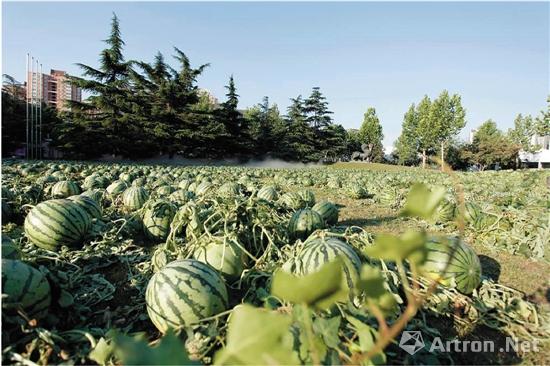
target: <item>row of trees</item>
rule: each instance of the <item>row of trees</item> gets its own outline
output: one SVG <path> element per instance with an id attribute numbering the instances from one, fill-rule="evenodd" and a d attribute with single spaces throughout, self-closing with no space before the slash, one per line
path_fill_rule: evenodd
<path id="1" fill-rule="evenodd" d="M 532 142 L 533 135 L 543 136 L 550 135 L 550 99 L 548 101 L 549 107 L 536 118 L 519 114 L 514 121 L 514 127 L 506 132 L 500 131 L 494 121 L 488 120 L 479 127 L 475 133 L 473 141 L 466 143 L 458 140 L 457 135 L 465 125 L 465 110 L 461 104 L 461 98 L 458 94 L 450 95 L 447 91 L 443 91 L 433 102 L 428 96 L 424 96 L 422 100 L 416 105 L 412 104 L 404 116 L 401 134 L 395 143 L 394 158 L 401 165 L 413 165 L 420 164 L 425 167 L 429 156 L 437 156 L 441 163 L 442 169 L 445 162 L 455 169 L 464 169 L 470 166 L 474 165 L 483 170 L 491 166 L 499 165 L 504 168 L 514 168 L 519 166 L 519 151 L 534 152 L 539 151 L 542 147 Z"/>
<path id="2" fill-rule="evenodd" d="M 269 156 L 282 159 L 303 161 L 334 160 L 350 154 L 362 144 L 377 138 L 377 159 L 383 159 L 381 144 L 382 135 L 379 120 L 375 118 L 379 132 L 373 135 L 364 131 L 356 135 L 348 133 L 341 125 L 334 123 L 326 99 L 318 87 L 314 87 L 307 99 L 301 96 L 291 99 L 291 104 L 284 115 L 266 97 L 258 104 L 245 110 L 239 110 L 239 97 L 233 76 L 229 79 L 224 102 L 219 103 L 207 93 L 197 87 L 197 79 L 209 65 L 192 66 L 186 54 L 175 47 L 173 56 L 179 66 L 174 70 L 159 52 L 152 63 L 125 59 L 123 53 L 124 42 L 121 36 L 118 18 L 114 15 L 110 35 L 106 42 L 108 47 L 101 52 L 99 68 L 79 63 L 83 71 L 83 77 L 73 77 L 72 82 L 92 95 L 83 102 L 72 102 L 69 110 L 62 115 L 63 122 L 52 131 L 55 147 L 72 157 L 88 158 L 106 154 L 136 158 L 165 154 L 172 156 L 179 154 L 190 157 L 250 157 Z M 376 112 L 369 110 L 371 121 Z"/>

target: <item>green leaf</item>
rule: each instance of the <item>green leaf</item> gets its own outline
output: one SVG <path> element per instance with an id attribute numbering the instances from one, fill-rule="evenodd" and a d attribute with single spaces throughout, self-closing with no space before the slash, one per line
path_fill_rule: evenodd
<path id="1" fill-rule="evenodd" d="M 351 324 L 358 336 L 359 342 L 359 348 L 361 352 L 366 352 L 370 351 L 376 342 L 376 338 L 378 335 L 377 331 L 369 325 L 354 317 L 349 316 L 345 319 Z M 380 365 L 386 363 L 386 357 L 384 353 L 380 352 L 371 359 L 361 364 L 365 365 Z"/>
<path id="2" fill-rule="evenodd" d="M 327 346 L 331 348 L 337 348 L 340 342 L 338 334 L 341 321 L 341 316 L 337 316 L 332 318 L 326 319 L 320 317 L 315 319 L 313 323 L 313 330 L 317 335 L 321 336 Z"/>
<path id="3" fill-rule="evenodd" d="M 408 259 L 410 261 L 419 264 L 423 263 L 426 259 L 427 255 L 426 242 L 426 233 L 410 230 L 399 236 L 399 237 L 387 234 L 378 234 L 375 239 L 373 246 L 369 247 L 364 250 L 367 255 L 374 258 L 398 262 Z"/>
<path id="4" fill-rule="evenodd" d="M 326 309 L 331 307 L 334 303 L 347 300 L 349 291 L 344 279 L 341 260 L 337 259 L 322 266 L 320 270 L 314 273 L 304 276 L 298 277 L 279 270 L 274 274 L 272 284 L 271 291 L 273 295 L 291 303 L 302 304 L 306 304 L 318 309 Z"/>
<path id="5" fill-rule="evenodd" d="M 227 335 L 227 342 L 226 347 L 216 353 L 213 364 L 220 365 L 238 365 L 278 364 L 289 365 L 299 363 L 296 353 L 292 350 L 292 335 L 289 330 L 293 320 L 290 315 L 253 307 L 249 305 L 238 305 L 230 316 Z"/>
<path id="6" fill-rule="evenodd" d="M 372 303 L 382 310 L 382 312 L 387 313 L 393 312 L 396 308 L 397 303 L 395 298 L 386 286 L 386 280 L 378 268 L 367 265 L 363 265 L 359 279 L 356 286 L 358 290 L 363 291 L 368 301 Z"/>
<path id="7" fill-rule="evenodd" d="M 427 220 L 431 218 L 446 193 L 446 189 L 443 187 L 437 187 L 431 190 L 424 184 L 418 183 L 412 187 L 409 193 L 403 210 L 401 214 L 405 216 L 418 216 Z"/>
<path id="8" fill-rule="evenodd" d="M 97 343 L 93 350 L 89 353 L 88 358 L 92 360 L 101 365 L 103 365 L 107 363 L 113 354 L 114 349 L 113 345 L 108 344 L 108 342 L 102 337 Z"/>
<path id="9" fill-rule="evenodd" d="M 190 365 L 199 364 L 196 362 L 192 362 L 188 357 L 183 343 L 170 329 L 161 340 L 158 345 L 154 347 L 150 347 L 143 336 L 138 336 L 132 337 L 120 334 L 115 334 L 112 344 L 116 355 L 124 365 Z"/>

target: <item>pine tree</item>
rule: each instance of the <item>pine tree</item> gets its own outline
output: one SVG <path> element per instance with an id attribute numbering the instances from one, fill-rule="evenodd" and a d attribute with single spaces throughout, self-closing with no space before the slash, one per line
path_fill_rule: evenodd
<path id="1" fill-rule="evenodd" d="M 329 115 L 333 113 L 328 108 L 328 103 L 325 98 L 322 94 L 319 87 L 314 87 L 310 96 L 305 100 L 304 107 L 304 111 L 307 116 L 307 122 L 317 131 L 321 130 L 327 127 L 332 123 L 332 119 Z"/>
<path id="2" fill-rule="evenodd" d="M 100 53 L 100 65 L 98 69 L 82 64 L 77 64 L 83 71 L 83 78 L 72 77 L 70 81 L 93 95 L 84 102 L 69 102 L 70 111 L 66 116 L 64 123 L 59 125 L 57 135 L 59 139 L 56 143 L 63 151 L 82 152 L 86 155 L 99 155 L 103 153 L 110 153 L 114 155 L 129 155 L 129 150 L 136 145 L 135 137 L 132 133 L 131 127 L 136 122 L 133 114 L 129 82 L 130 64 L 124 60 L 123 51 L 124 41 L 122 40 L 118 17 L 113 13 L 110 36 L 104 42 L 109 46 Z M 74 147 L 74 135 L 78 131 L 78 144 Z"/>
<path id="3" fill-rule="evenodd" d="M 382 143 L 383 137 L 382 127 L 381 125 L 375 109 L 371 107 L 367 111 L 364 115 L 364 119 L 359 131 L 359 137 L 361 144 L 365 144 L 372 147 L 370 158 L 372 161 L 379 162 L 383 161 L 384 155 L 384 151 Z"/>

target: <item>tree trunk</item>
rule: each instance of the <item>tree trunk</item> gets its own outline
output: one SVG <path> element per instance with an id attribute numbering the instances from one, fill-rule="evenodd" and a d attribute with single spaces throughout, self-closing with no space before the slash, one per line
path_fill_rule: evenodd
<path id="1" fill-rule="evenodd" d="M 426 167 L 426 151 L 424 148 L 422 151 L 422 168 L 425 169 Z"/>
<path id="2" fill-rule="evenodd" d="M 441 145 L 441 171 L 444 171 L 444 165 L 445 164 L 444 157 L 444 143 L 442 140 Z"/>

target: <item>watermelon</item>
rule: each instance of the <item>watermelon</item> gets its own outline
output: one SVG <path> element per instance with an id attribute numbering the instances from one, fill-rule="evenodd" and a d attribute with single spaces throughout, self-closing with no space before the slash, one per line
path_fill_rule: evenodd
<path id="1" fill-rule="evenodd" d="M 257 193 L 257 197 L 264 200 L 269 202 L 276 201 L 278 198 L 278 194 L 277 189 L 273 186 L 263 186 Z"/>
<path id="2" fill-rule="evenodd" d="M 347 192 L 350 198 L 355 199 L 362 199 L 367 197 L 368 193 L 366 189 L 361 185 L 357 183 L 353 183 L 347 187 Z"/>
<path id="3" fill-rule="evenodd" d="M 75 182 L 71 181 L 61 181 L 56 183 L 55 183 L 51 189 L 51 194 L 53 198 L 67 198 L 67 197 L 80 194 L 80 188 Z"/>
<path id="4" fill-rule="evenodd" d="M 19 260 L 2 259 L 2 309 L 8 313 L 15 312 L 20 308 L 32 319 L 39 319 L 46 316 L 51 302 L 51 292 L 49 283 L 43 273 L 31 266 Z"/>
<path id="5" fill-rule="evenodd" d="M 4 234 L 2 234 L 2 240 L 1 255 L 2 259 L 20 259 L 21 255 L 20 250 L 19 248 L 11 238 Z"/>
<path id="6" fill-rule="evenodd" d="M 226 287 L 221 276 L 210 266 L 194 259 L 185 259 L 171 262 L 151 277 L 146 290 L 146 302 L 148 315 L 158 330 L 164 333 L 171 328 L 175 329 L 188 326 L 196 323 L 202 319 L 216 315 L 228 308 L 228 295 Z"/>
<path id="7" fill-rule="evenodd" d="M 143 187 L 139 186 L 131 186 L 125 190 L 122 196 L 123 205 L 127 208 L 131 210 L 136 210 L 141 208 L 149 198 L 149 194 Z"/>
<path id="8" fill-rule="evenodd" d="M 288 231 L 291 239 L 300 239 L 304 240 L 312 233 L 316 230 L 324 228 L 324 223 L 322 217 L 316 212 L 310 209 L 303 209 L 294 213 L 291 218 L 288 225 Z"/>
<path id="9" fill-rule="evenodd" d="M 316 204 L 315 203 L 316 201 L 315 196 L 313 192 L 309 190 L 302 190 L 298 192 L 298 193 L 303 203 L 303 207 L 311 207 Z"/>
<path id="10" fill-rule="evenodd" d="M 230 182 L 226 182 L 219 187 L 217 191 L 218 196 L 226 198 L 231 198 L 236 196 L 240 194 L 240 186 L 238 183 Z"/>
<path id="11" fill-rule="evenodd" d="M 434 213 L 433 217 L 431 221 L 435 223 L 445 223 L 451 221 L 455 218 L 456 210 L 456 205 L 451 200 L 447 199 L 443 199 L 437 207 Z"/>
<path id="12" fill-rule="evenodd" d="M 428 254 L 426 262 L 420 268 L 421 272 L 427 277 L 437 280 L 445 286 L 454 287 L 460 292 L 466 294 L 470 294 L 481 283 L 481 265 L 478 257 L 473 249 L 464 242 L 452 237 L 431 237 L 427 244 L 428 250 Z M 450 257 L 454 246 L 457 246 L 451 259 Z M 444 274 L 443 272 L 450 259 L 450 262 Z"/>
<path id="13" fill-rule="evenodd" d="M 216 187 L 211 183 L 207 181 L 204 181 L 202 182 L 196 186 L 195 191 L 196 195 L 199 196 L 205 196 Z"/>
<path id="14" fill-rule="evenodd" d="M 332 203 L 327 201 L 323 201 L 316 204 L 312 207 L 312 210 L 318 213 L 322 218 L 326 225 L 335 225 L 338 221 L 339 212 L 337 206 Z"/>
<path id="15" fill-rule="evenodd" d="M 303 200 L 299 193 L 295 192 L 286 192 L 280 197 L 280 201 L 286 206 L 293 210 L 298 210 L 302 208 L 306 208 Z"/>
<path id="16" fill-rule="evenodd" d="M 157 200 L 146 206 L 143 216 L 143 226 L 145 234 L 149 239 L 156 241 L 162 241 L 166 239 L 170 231 L 170 225 L 176 213 L 176 207 L 169 202 L 161 200 Z"/>
<path id="17" fill-rule="evenodd" d="M 89 230 L 92 222 L 88 213 L 79 204 L 67 199 L 55 199 L 42 202 L 31 209 L 26 218 L 24 224 L 25 235 L 36 245 L 41 248 L 54 251 L 59 247 L 63 245 L 71 246 L 80 243 Z"/>
<path id="18" fill-rule="evenodd" d="M 170 194 L 169 199 L 170 201 L 175 203 L 179 205 L 181 205 L 185 204 L 195 198 L 195 194 L 192 192 L 181 189 L 179 189 Z"/>
<path id="19" fill-rule="evenodd" d="M 100 205 L 92 198 L 86 195 L 77 195 L 75 196 L 68 197 L 68 199 L 77 204 L 87 212 L 91 220 L 96 219 L 102 219 L 102 209 Z"/>
<path id="20" fill-rule="evenodd" d="M 87 196 L 93 199 L 99 204 L 101 205 L 102 203 L 103 197 L 105 190 L 103 189 L 93 189 L 91 190 L 87 190 L 80 194 L 83 196 Z"/>
<path id="21" fill-rule="evenodd" d="M 223 276 L 229 280 L 236 280 L 240 277 L 245 267 L 246 260 L 246 256 L 241 247 L 234 242 L 223 238 L 214 239 L 206 245 L 199 247 L 194 253 L 193 257 L 198 260 L 211 266 L 218 271 L 221 272 Z"/>
<path id="22" fill-rule="evenodd" d="M 112 183 L 106 188 L 106 192 L 110 195 L 112 196 L 116 196 L 121 193 L 125 191 L 128 186 L 124 181 L 117 180 Z"/>
<path id="23" fill-rule="evenodd" d="M 358 278 L 361 266 L 361 261 L 351 246 L 345 242 L 337 238 L 331 237 L 324 237 L 320 236 L 307 241 L 297 257 L 297 274 L 302 275 L 307 275 L 317 271 L 325 264 L 334 260 L 339 256 L 343 261 L 343 267 L 346 278 L 346 282 L 349 288 L 353 288 L 353 284 Z"/>

